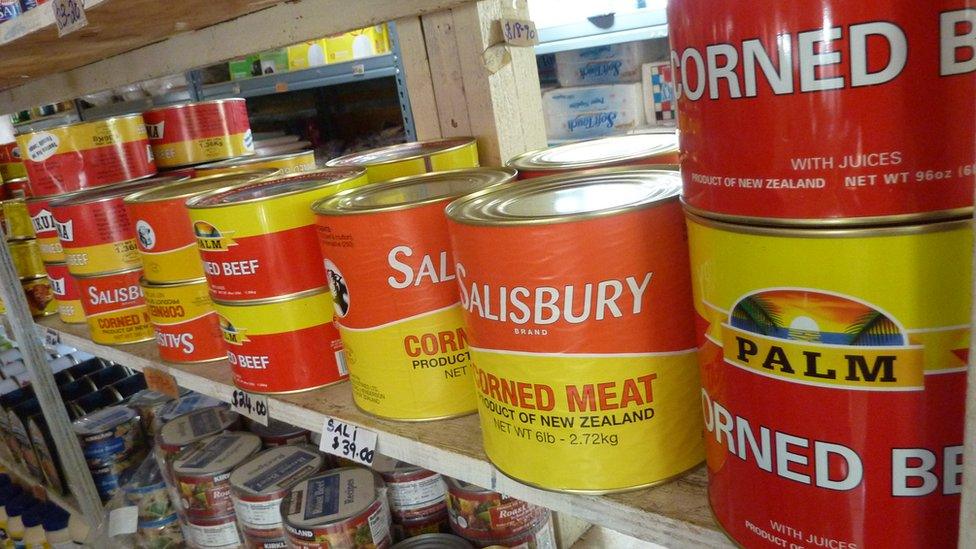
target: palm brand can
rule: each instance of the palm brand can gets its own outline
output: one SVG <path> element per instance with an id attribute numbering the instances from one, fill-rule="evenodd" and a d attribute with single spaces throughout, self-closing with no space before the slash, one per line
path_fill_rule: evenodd
<path id="1" fill-rule="evenodd" d="M 43 261 L 41 259 L 39 250 L 36 239 L 7 242 L 7 246 L 15 267 L 16 272 L 21 279 L 33 278 L 45 275 L 46 273 Z"/>
<path id="2" fill-rule="evenodd" d="M 299 428 L 277 420 L 271 419 L 268 426 L 255 422 L 251 422 L 248 428 L 251 432 L 259 436 L 262 441 L 263 447 L 267 449 L 282 446 L 306 444 L 310 442 L 310 432 L 305 429 Z"/>
<path id="3" fill-rule="evenodd" d="M 26 205 L 32 226 L 37 239 L 42 260 L 47 263 L 63 263 L 65 259 L 63 249 L 59 240 L 56 221 L 50 207 L 50 197 L 26 198 Z"/>
<path id="4" fill-rule="evenodd" d="M 69 273 L 66 263 L 45 263 L 44 267 L 48 277 L 55 301 L 59 318 L 66 323 L 84 323 L 86 319 L 81 300 L 81 293 L 77 280 Z"/>
<path id="5" fill-rule="evenodd" d="M 618 166 L 663 165 L 676 165 L 679 159 L 678 150 L 678 137 L 674 132 L 662 133 L 622 135 L 568 143 L 524 153 L 513 158 L 508 162 L 508 166 L 518 170 L 519 178 L 526 179 L 582 170 Z"/>
<path id="6" fill-rule="evenodd" d="M 165 284 L 155 284 L 142 280 L 141 285 L 148 309 L 149 317 L 154 329 L 157 346 L 161 358 L 166 361 L 182 363 L 204 362 L 224 359 L 227 355 L 222 336 L 218 317 L 213 306 L 205 279 L 201 278 L 194 281 Z"/>
<path id="7" fill-rule="evenodd" d="M 409 521 L 441 514 L 446 511 L 447 488 L 444 479 L 440 474 L 397 460 L 379 454 L 371 467 L 380 474 L 386 483 L 391 512 L 394 522 Z"/>
<path id="8" fill-rule="evenodd" d="M 182 508 L 186 516 L 194 518 L 217 518 L 234 512 L 229 479 L 231 471 L 243 463 L 260 450 L 261 444 L 259 437 L 248 432 L 227 432 L 200 441 L 183 450 L 175 459 L 172 466 L 173 476 L 181 498 Z"/>
<path id="9" fill-rule="evenodd" d="M 114 345 L 139 342 L 153 339 L 153 330 L 145 300 L 139 282 L 142 272 L 140 268 L 100 275 L 76 277 L 82 297 L 82 305 L 90 331 L 92 341 L 99 344 Z"/>
<path id="10" fill-rule="evenodd" d="M 704 416 L 710 504 L 720 525 L 739 543 L 748 547 L 773 547 L 802 542 L 804 546 L 889 547 L 942 547 L 956 544 L 960 501 L 965 387 L 970 331 L 971 263 L 972 235 L 970 220 L 864 229 L 773 229 L 730 224 L 689 216 L 688 224 L 702 371 L 701 404 Z"/>
<path id="11" fill-rule="evenodd" d="M 77 275 L 90 275 L 127 269 L 141 266 L 141 260 L 137 249 L 136 234 L 123 201 L 126 195 L 145 188 L 176 181 L 169 178 L 154 178 L 141 181 L 103 187 L 51 200 L 50 205 L 55 219 L 58 235 L 70 273 Z"/>
<path id="12" fill-rule="evenodd" d="M 325 164 L 331 167 L 352 167 L 356 166 L 365 168 L 370 182 L 375 183 L 395 178 L 434 172 L 476 167 L 480 166 L 476 139 L 469 137 L 457 137 L 392 145 L 355 153 L 333 159 Z"/>
<path id="13" fill-rule="evenodd" d="M 143 112 L 148 138 L 158 167 L 167 168 L 215 161 L 253 153 L 254 146 L 247 113 L 246 102 L 244 98 L 230 98 L 156 108 Z"/>
<path id="14" fill-rule="evenodd" d="M 230 189 L 218 190 L 194 197 L 187 202 L 205 272 L 214 298 L 226 301 L 258 300 L 288 295 L 326 286 L 326 275 L 316 241 L 315 218 L 309 206 L 315 201 L 343 190 L 360 186 L 367 182 L 364 171 L 354 168 L 337 168 L 257 181 Z"/>
<path id="15" fill-rule="evenodd" d="M 278 530 L 273 537 L 278 538 L 282 537 L 282 517 L 280 505 L 285 496 L 295 484 L 316 474 L 322 469 L 325 463 L 324 456 L 311 446 L 282 446 L 265 451 L 255 456 L 234 470 L 229 479 L 235 512 L 240 523 L 246 530 Z"/>
<path id="16" fill-rule="evenodd" d="M 668 4 L 669 35 L 678 106 L 685 199 L 694 212 L 763 224 L 790 225 L 833 223 L 860 224 L 876 222 L 886 216 L 900 216 L 900 221 L 952 217 L 973 204 L 973 175 L 976 171 L 975 110 L 970 107 L 976 90 L 972 57 L 976 12 L 963 0 L 909 0 L 899 4 L 826 0 L 795 5 L 769 0 L 744 3 L 728 1 L 680 0 Z M 927 101 L 941 106 L 936 112 L 919 117 L 915 107 L 920 81 L 924 83 Z"/>
<path id="17" fill-rule="evenodd" d="M 5 182 L 15 179 L 26 178 L 27 174 L 22 161 L 19 148 L 16 140 L 5 144 L 0 144 L 0 178 Z"/>
<path id="18" fill-rule="evenodd" d="M 160 187 L 146 189 L 125 197 L 124 201 L 136 236 L 136 244 L 144 267 L 146 280 L 155 283 L 166 283 L 187 281 L 204 277 L 204 272 L 190 218 L 185 206 L 187 199 L 199 194 L 217 189 L 224 189 L 245 183 L 253 179 L 276 174 L 273 170 L 256 169 L 229 175 L 197 177 Z"/>
<path id="19" fill-rule="evenodd" d="M 531 531 L 535 525 L 547 516 L 548 510 L 508 496 L 445 476 L 448 494 L 447 503 L 452 528 L 454 532 L 469 540 L 491 541 L 515 537 Z"/>
<path id="20" fill-rule="evenodd" d="M 185 525 L 190 548 L 198 549 L 235 549 L 243 546 L 240 532 L 238 528 L 235 515 L 231 514 L 212 518 L 198 517 L 187 517 Z"/>
<path id="21" fill-rule="evenodd" d="M 700 381 L 695 366 L 694 321 L 683 216 L 679 202 L 680 179 L 676 172 L 636 168 L 610 168 L 504 184 L 460 199 L 447 207 L 458 280 L 471 349 L 485 449 L 495 466 L 510 476 L 547 489 L 587 492 L 623 490 L 663 482 L 702 462 L 701 416 L 692 397 Z M 497 242 L 520 242 L 520 254 L 496 254 Z M 653 246 L 645 235 L 654 235 Z"/>
<path id="22" fill-rule="evenodd" d="M 274 299 L 251 303 L 214 301 L 214 308 L 220 316 L 220 326 L 237 387 L 255 393 L 288 393 L 318 388 L 345 380 L 348 376 L 342 344 L 333 321 L 332 298 L 324 287 L 285 299 Z"/>
<path id="23" fill-rule="evenodd" d="M 26 199 L 22 197 L 6 199 L 2 201 L 2 210 L 3 230 L 7 240 L 18 240 L 31 239 L 35 238 L 35 233 L 27 207 L 25 203 Z"/>
<path id="24" fill-rule="evenodd" d="M 51 283 L 47 276 L 42 275 L 35 277 L 21 279 L 20 283 L 25 295 L 29 310 L 34 317 L 42 317 L 54 315 L 58 312 L 58 306 L 53 292 Z"/>
<path id="25" fill-rule="evenodd" d="M 392 545 L 389 510 L 383 490 L 383 481 L 377 474 L 365 468 L 351 467 L 337 469 L 303 481 L 294 486 L 286 496 L 281 505 L 281 513 L 289 546 L 298 549 L 355 549 L 361 545 L 356 539 L 377 549 L 386 549 Z"/>
<path id="26" fill-rule="evenodd" d="M 243 171 L 248 171 L 256 169 L 277 169 L 281 175 L 287 175 L 317 170 L 315 159 L 313 150 L 304 150 L 285 154 L 281 154 L 269 156 L 255 156 L 231 159 L 197 166 L 196 169 L 200 175 L 234 174 Z"/>
<path id="27" fill-rule="evenodd" d="M 73 192 L 82 189 L 134 180 L 150 176 L 157 172 L 142 116 L 134 114 L 100 120 L 67 125 L 20 135 L 17 140 L 33 196 L 47 196 Z"/>
<path id="28" fill-rule="evenodd" d="M 347 351 L 356 406 L 373 415 L 396 420 L 432 420 L 475 412 L 475 393 L 470 390 L 473 374 L 458 291 L 444 208 L 452 199 L 515 178 L 515 170 L 496 168 L 477 168 L 394 179 L 343 192 L 313 204 L 320 243 L 343 344 Z"/>

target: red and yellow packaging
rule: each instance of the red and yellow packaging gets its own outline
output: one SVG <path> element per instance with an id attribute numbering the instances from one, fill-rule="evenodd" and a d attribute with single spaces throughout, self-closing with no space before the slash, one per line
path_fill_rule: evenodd
<path id="1" fill-rule="evenodd" d="M 52 315 L 57 313 L 57 304 L 55 300 L 50 281 L 47 276 L 44 275 L 20 280 L 21 286 L 24 292 L 28 307 L 33 317 L 43 317 Z"/>
<path id="2" fill-rule="evenodd" d="M 214 310 L 205 279 L 201 278 L 194 281 L 165 284 L 157 284 L 142 280 L 141 285 L 155 333 L 156 341 L 160 356 L 163 360 L 180 363 L 193 363 L 219 360 L 227 357 L 217 314 Z"/>
<path id="3" fill-rule="evenodd" d="M 61 126 L 46 130 L 27 133 L 17 137 L 17 141 L 30 183 L 32 196 L 46 196 L 62 194 L 88 188 L 134 180 L 150 176 L 157 172 L 142 116 L 136 114 Z"/>
<path id="4" fill-rule="evenodd" d="M 27 174 L 22 161 L 19 147 L 16 141 L 0 144 L 0 178 L 4 181 L 8 181 L 21 178 L 26 178 Z"/>
<path id="5" fill-rule="evenodd" d="M 370 182 L 375 183 L 397 178 L 433 172 L 479 167 L 479 160 L 476 139 L 469 137 L 460 137 L 398 144 L 355 153 L 329 160 L 326 165 L 332 167 L 360 167 L 365 169 Z"/>
<path id="6" fill-rule="evenodd" d="M 534 526 L 548 515 L 547 509 L 508 496 L 451 478 L 447 476 L 447 504 L 452 530 L 466 539 L 486 541 L 507 539 L 529 532 Z"/>
<path id="7" fill-rule="evenodd" d="M 653 166 L 659 168 L 670 165 L 676 166 L 679 160 L 678 136 L 673 131 L 659 133 L 620 135 L 567 143 L 524 153 L 513 158 L 508 163 L 508 167 L 518 170 L 519 179 L 526 179 L 599 168 L 619 166 Z"/>
<path id="8" fill-rule="evenodd" d="M 0 204 L 2 208 L 2 213 L 3 229 L 7 240 L 16 240 L 33 239 L 35 235 L 28 209 L 25 203 L 26 198 L 21 197 L 4 200 Z"/>
<path id="9" fill-rule="evenodd" d="M 969 220 L 871 229 L 766 229 L 716 222 L 689 215 L 688 225 L 702 372 L 701 406 L 704 416 L 710 504 L 719 523 L 732 538 L 745 547 L 780 547 L 794 544 L 805 547 L 952 547 L 957 541 L 962 462 L 964 403 L 969 344 L 971 262 L 972 232 Z"/>
<path id="10" fill-rule="evenodd" d="M 357 406 L 370 414 L 395 420 L 433 420 L 475 412 L 476 406 L 470 356 L 444 210 L 451 199 L 515 178 L 515 171 L 496 168 L 478 168 L 401 178 L 346 191 L 314 204 L 318 234 L 343 344 L 348 356 L 353 392 Z"/>
<path id="11" fill-rule="evenodd" d="M 86 319 L 82 305 L 79 286 L 74 276 L 70 274 L 65 263 L 45 263 L 45 267 L 56 303 L 59 317 L 64 323 L 84 323 Z"/>
<path id="12" fill-rule="evenodd" d="M 7 243 L 7 246 L 18 275 L 21 279 L 27 278 L 31 278 L 42 275 L 46 273 L 39 251 L 36 240 L 32 239 L 27 240 L 13 241 Z"/>
<path id="13" fill-rule="evenodd" d="M 246 102 L 244 98 L 230 98 L 156 108 L 143 113 L 148 139 L 159 168 L 168 168 L 216 161 L 254 153 L 254 146 L 247 113 Z"/>
<path id="14" fill-rule="evenodd" d="M 313 150 L 305 150 L 297 152 L 268 156 L 257 156 L 238 158 L 197 166 L 196 170 L 201 175 L 230 174 L 257 169 L 271 169 L 278 170 L 281 176 L 316 170 L 317 168 Z"/>
<path id="15" fill-rule="evenodd" d="M 342 344 L 333 321 L 332 299 L 325 287 L 287 299 L 251 303 L 214 301 L 214 308 L 220 316 L 220 326 L 237 388 L 256 393 L 289 393 L 317 388 L 345 380 L 348 376 Z"/>
<path id="16" fill-rule="evenodd" d="M 883 216 L 948 218 L 973 205 L 973 175 L 976 171 L 976 109 L 971 108 L 976 86 L 973 44 L 976 15 L 968 2 L 960 0 L 907 0 L 894 7 L 886 3 L 831 0 L 798 4 L 769 0 L 750 2 L 698 0 L 676 0 L 668 4 L 669 39 L 674 72 L 685 201 L 697 212 L 732 220 L 760 220 L 766 224 L 866 223 Z M 921 115 L 917 107 L 919 86 L 924 87 L 926 102 L 939 108 Z"/>
<path id="17" fill-rule="evenodd" d="M 136 235 L 136 244 L 141 258 L 147 281 L 162 284 L 193 280 L 205 277 L 190 218 L 184 203 L 191 197 L 213 190 L 228 188 L 248 182 L 254 179 L 275 174 L 274 170 L 255 169 L 250 171 L 229 175 L 198 177 L 160 187 L 146 189 L 125 197 L 124 201 Z"/>
<path id="18" fill-rule="evenodd" d="M 27 177 L 8 180 L 3 180 L 3 186 L 4 196 L 9 198 L 32 197 L 31 190 Z"/>
<path id="19" fill-rule="evenodd" d="M 26 204 L 31 224 L 35 233 L 42 260 L 47 263 L 63 263 L 66 259 L 58 235 L 56 222 L 50 206 L 50 199 L 46 197 L 39 197 L 26 199 Z"/>
<path id="20" fill-rule="evenodd" d="M 683 216 L 678 199 L 681 178 L 674 172 L 645 169 L 609 169 L 502 184 L 457 200 L 447 207 L 457 277 L 472 356 L 485 450 L 495 466 L 509 476 L 548 489 L 583 492 L 619 491 L 664 482 L 702 462 L 701 415 L 694 397 L 700 384 L 695 365 L 694 325 Z M 499 243 L 519 243 L 515 254 Z"/>
<path id="21" fill-rule="evenodd" d="M 82 297 L 82 305 L 90 331 L 92 341 L 99 344 L 115 345 L 139 342 L 153 339 L 153 331 L 145 301 L 139 282 L 143 271 L 139 268 L 98 275 L 76 277 Z"/>
<path id="22" fill-rule="evenodd" d="M 363 185 L 367 182 L 363 169 L 341 168 L 320 170 L 282 177 L 276 176 L 229 189 L 217 190 L 190 199 L 187 204 L 212 296 L 217 300 L 230 301 L 260 300 L 295 294 L 327 286 L 322 257 L 318 251 L 314 214 L 310 207 L 313 202 L 343 190 Z"/>

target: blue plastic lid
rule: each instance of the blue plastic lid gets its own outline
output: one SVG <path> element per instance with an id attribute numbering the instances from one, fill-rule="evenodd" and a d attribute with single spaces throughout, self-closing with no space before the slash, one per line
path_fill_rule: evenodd
<path id="1" fill-rule="evenodd" d="M 6 512 L 8 517 L 20 516 L 26 510 L 37 503 L 39 501 L 30 493 L 25 491 L 6 504 Z"/>
<path id="2" fill-rule="evenodd" d="M 21 494 L 23 490 L 19 485 L 12 483 L 1 488 L 0 489 L 0 506 L 5 506 L 9 502 Z"/>
<path id="3" fill-rule="evenodd" d="M 48 504 L 45 502 L 39 502 L 22 513 L 22 520 L 24 528 L 28 528 L 41 525 L 43 518 L 48 510 Z"/>
<path id="4" fill-rule="evenodd" d="M 70 515 L 68 512 L 54 504 L 50 504 L 49 509 L 42 520 L 42 524 L 45 531 L 49 531 L 51 532 L 61 530 L 68 527 Z"/>

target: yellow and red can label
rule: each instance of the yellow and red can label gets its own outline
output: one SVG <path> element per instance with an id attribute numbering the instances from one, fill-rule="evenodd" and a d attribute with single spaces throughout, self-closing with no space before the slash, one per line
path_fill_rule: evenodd
<path id="1" fill-rule="evenodd" d="M 58 235 L 68 267 L 74 275 L 89 275 L 131 269 L 141 266 L 141 260 L 137 248 L 134 231 L 121 195 L 109 199 L 91 202 L 61 205 L 56 205 L 52 208 Z"/>
<path id="2" fill-rule="evenodd" d="M 37 317 L 49 316 L 57 313 L 57 306 L 50 282 L 46 276 L 41 276 L 21 281 L 21 285 L 24 292 L 27 303 L 32 316 Z"/>
<path id="3" fill-rule="evenodd" d="M 710 502 L 719 523 L 737 542 L 747 547 L 950 547 L 956 545 L 961 485 L 964 403 L 969 343 L 972 231 L 968 221 L 859 231 L 753 229 L 691 217 L 688 223 L 702 378 L 700 400 L 704 418 Z"/>
<path id="4" fill-rule="evenodd" d="M 133 180 L 155 174 L 156 168 L 142 116 L 137 114 L 70 125 L 19 135 L 17 141 L 29 179 L 29 183 L 33 196 L 46 196 L 62 194 L 87 188 Z"/>
<path id="5" fill-rule="evenodd" d="M 402 420 L 434 419 L 470 413 L 476 410 L 475 393 L 471 390 L 473 373 L 454 267 L 444 209 L 449 199 L 409 209 L 347 215 L 317 215 L 318 233 L 343 343 L 349 361 L 350 377 L 356 404 L 366 412 L 383 417 Z"/>
<path id="6" fill-rule="evenodd" d="M 425 142 L 413 142 L 379 148 L 334 159 L 327 162 L 327 166 L 343 167 L 356 166 L 365 168 L 368 179 L 373 183 L 385 181 L 396 178 L 434 172 L 476 167 L 480 166 L 476 140 L 472 138 L 459 138 Z"/>
<path id="7" fill-rule="evenodd" d="M 45 274 L 44 262 L 41 259 L 39 249 L 35 239 L 8 242 L 7 246 L 18 275 L 22 279 L 27 278 L 31 278 Z"/>
<path id="8" fill-rule="evenodd" d="M 77 278 L 82 298 L 82 304 L 90 331 L 92 341 L 100 344 L 113 345 L 138 342 L 153 339 L 153 331 L 147 307 L 140 285 L 141 269 L 134 269 L 128 271 L 97 276 Z"/>
<path id="9" fill-rule="evenodd" d="M 21 197 L 31 197 L 32 195 L 30 186 L 26 177 L 9 180 L 4 180 L 2 187 L 4 197 L 10 197 L 14 198 Z"/>
<path id="10" fill-rule="evenodd" d="M 613 491 L 657 483 L 692 468 L 704 459 L 700 414 L 695 396 L 700 385 L 695 360 L 693 312 L 682 211 L 676 198 L 655 206 L 601 217 L 517 226 L 472 225 L 449 222 L 458 280 L 472 356 L 485 450 L 493 463 L 507 475 L 544 488 L 575 491 Z M 518 245 L 518 254 L 500 244 Z"/>
<path id="11" fill-rule="evenodd" d="M 187 283 L 162 285 L 143 282 L 142 287 L 149 313 L 155 332 L 157 346 L 162 360 L 174 362 L 198 362 L 222 359 L 227 356 L 218 318 L 205 280 L 201 279 Z"/>
<path id="12" fill-rule="evenodd" d="M 42 260 L 46 263 L 61 263 L 65 261 L 64 253 L 58 236 L 56 222 L 49 203 L 49 198 L 39 197 L 26 199 L 26 205 L 32 227 L 36 236 Z"/>
<path id="13" fill-rule="evenodd" d="M 27 173 L 23 163 L 21 159 L 19 146 L 16 141 L 0 144 L 0 177 L 4 181 L 26 177 Z"/>
<path id="14" fill-rule="evenodd" d="M 66 263 L 46 263 L 45 267 L 57 305 L 57 311 L 60 319 L 66 323 L 85 323 L 85 315 L 82 307 L 80 289 L 74 276 L 69 273 Z"/>
<path id="15" fill-rule="evenodd" d="M 344 380 L 348 377 L 342 343 L 334 323 L 331 294 L 324 287 L 319 293 L 294 299 L 253 305 L 213 303 L 220 318 L 220 326 L 237 388 L 260 393 L 287 393 L 320 387 Z"/>
<path id="16" fill-rule="evenodd" d="M 23 239 L 31 239 L 35 237 L 35 232 L 32 225 L 30 216 L 25 202 L 26 198 L 13 198 L 2 201 L 2 214 L 3 228 L 6 238 L 18 240 Z"/>
<path id="17" fill-rule="evenodd" d="M 141 258 L 147 281 L 157 283 L 168 283 L 192 280 L 204 277 L 203 265 L 185 205 L 186 197 L 162 201 L 127 203 L 129 217 L 134 223 L 138 253 Z"/>
<path id="18" fill-rule="evenodd" d="M 143 113 L 148 137 L 158 167 L 165 168 L 216 161 L 253 153 L 254 146 L 248 118 L 245 99 L 235 98 L 152 109 Z"/>
<path id="19" fill-rule="evenodd" d="M 300 153 L 272 156 L 265 158 L 242 158 L 240 164 L 234 164 L 233 160 L 219 163 L 220 165 L 198 167 L 197 171 L 199 175 L 230 174 L 257 169 L 279 169 L 279 175 L 286 175 L 310 171 L 317 169 L 313 150 L 309 150 Z"/>

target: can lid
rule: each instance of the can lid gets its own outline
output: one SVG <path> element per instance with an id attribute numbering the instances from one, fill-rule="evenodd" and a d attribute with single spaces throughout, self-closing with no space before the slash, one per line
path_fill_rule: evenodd
<path id="1" fill-rule="evenodd" d="M 124 406 L 111 406 L 100 410 L 96 411 L 81 418 L 73 423 L 73 429 L 76 434 L 81 435 L 89 435 L 101 433 L 110 430 L 131 420 L 139 416 L 134 410 Z"/>
<path id="2" fill-rule="evenodd" d="M 51 200 L 50 207 L 61 207 L 105 201 L 126 196 L 144 188 L 183 180 L 185 178 L 166 176 L 152 176 L 131 181 L 97 187 L 68 195 L 60 196 Z"/>
<path id="3" fill-rule="evenodd" d="M 451 493 L 457 493 L 464 492 L 476 494 L 483 494 L 494 493 L 493 491 L 473 484 L 450 477 L 443 477 L 446 482 L 448 489 Z"/>
<path id="4" fill-rule="evenodd" d="M 71 274 L 72 277 L 78 280 L 87 280 L 105 278 L 112 276 L 126 274 L 136 272 L 143 272 L 143 268 L 141 265 L 137 267 L 113 271 L 87 274 Z"/>
<path id="5" fill-rule="evenodd" d="M 139 280 L 140 286 L 145 289 L 174 288 L 196 286 L 201 285 L 206 283 L 206 279 L 202 277 L 193 279 L 184 280 L 173 282 L 149 282 L 143 275 Z"/>
<path id="6" fill-rule="evenodd" d="M 203 440 L 184 450 L 174 461 L 173 468 L 175 474 L 193 476 L 215 474 L 229 472 L 262 448 L 260 438 L 253 434 L 246 432 L 236 431 L 222 433 Z"/>
<path id="7" fill-rule="evenodd" d="M 527 152 L 512 158 L 507 165 L 520 170 L 574 170 L 616 165 L 625 162 L 678 152 L 678 139 L 676 133 L 651 133 L 614 136 L 574 142 Z"/>
<path id="8" fill-rule="evenodd" d="M 324 465 L 324 457 L 311 445 L 292 445 L 272 448 L 258 454 L 235 469 L 228 480 L 235 491 L 256 495 L 269 495 L 282 492 L 300 481 L 318 473 Z"/>
<path id="9" fill-rule="evenodd" d="M 303 156 L 313 152 L 309 149 L 285 154 L 281 154 L 268 156 L 256 156 L 252 154 L 247 156 L 237 157 L 194 166 L 195 170 L 207 170 L 233 168 L 244 168 L 251 164 L 287 160 L 297 157 Z"/>
<path id="10" fill-rule="evenodd" d="M 254 181 L 234 188 L 217 190 L 196 196 L 187 201 L 187 208 L 198 209 L 231 206 L 244 203 L 250 203 L 302 193 L 346 182 L 365 175 L 361 168 L 325 168 L 281 177 L 276 176 Z"/>
<path id="11" fill-rule="evenodd" d="M 246 102 L 245 98 L 236 97 L 232 98 L 215 99 L 195 102 L 188 102 L 153 108 L 142 112 L 143 116 L 147 113 L 151 113 L 174 110 L 180 110 L 191 107 L 212 104 L 219 104 L 237 102 Z"/>
<path id="12" fill-rule="evenodd" d="M 440 172 L 434 172 L 413 176 L 403 177 L 344 191 L 316 202 L 311 207 L 318 214 L 331 215 L 353 214 L 399 210 L 444 201 L 471 193 L 490 186 L 511 181 L 516 177 L 517 173 L 514 169 L 481 167 Z"/>
<path id="13" fill-rule="evenodd" d="M 392 546 L 391 549 L 472 549 L 473 547 L 468 541 L 456 535 L 440 533 L 428 533 L 406 539 Z"/>
<path id="14" fill-rule="evenodd" d="M 28 184 L 29 182 L 28 178 L 26 177 L 20 177 L 2 181 L 5 184 Z"/>
<path id="15" fill-rule="evenodd" d="M 242 170 L 232 174 L 218 174 L 195 177 L 160 187 L 155 187 L 138 191 L 125 197 L 124 202 L 128 204 L 139 203 L 148 203 L 178 198 L 188 198 L 198 194 L 219 189 L 223 189 L 246 183 L 254 179 L 273 175 L 278 170 L 254 168 L 255 169 Z"/>
<path id="16" fill-rule="evenodd" d="M 377 499 L 377 489 L 382 486 L 382 481 L 370 470 L 360 467 L 336 469 L 303 481 L 294 486 L 281 504 L 282 517 L 287 525 L 297 528 L 308 528 L 337 523 L 358 515 L 371 506 Z"/>
<path id="17" fill-rule="evenodd" d="M 248 429 L 260 437 L 285 437 L 303 434 L 309 432 L 305 429 L 299 428 L 279 420 L 271 419 L 268 426 L 255 422 L 251 422 Z"/>
<path id="18" fill-rule="evenodd" d="M 461 148 L 476 143 L 476 139 L 472 137 L 449 138 L 405 143 L 387 146 L 349 154 L 335 158 L 327 162 L 326 166 L 357 166 L 378 165 L 398 162 L 420 158 Z"/>
<path id="19" fill-rule="evenodd" d="M 607 216 L 652 206 L 678 199 L 681 191 L 681 177 L 676 171 L 626 167 L 583 171 L 502 184 L 458 199 L 447 206 L 446 215 L 455 222 L 473 225 L 518 225 L 558 223 Z"/>
<path id="20" fill-rule="evenodd" d="M 378 472 L 387 480 L 402 476 L 414 474 L 426 470 L 422 468 L 384 455 L 376 455 L 372 465 L 372 469 Z"/>
<path id="21" fill-rule="evenodd" d="M 54 130 L 72 127 L 77 128 L 88 126 L 102 125 L 123 120 L 138 118 L 140 119 L 140 126 L 143 125 L 141 113 L 129 114 L 110 116 L 93 120 L 78 122 L 73 122 L 59 125 L 48 128 L 35 130 L 18 134 L 18 143 L 20 138 L 29 136 Z"/>
<path id="22" fill-rule="evenodd" d="M 221 407 L 208 407 L 186 413 L 166 422 L 160 430 L 157 436 L 160 445 L 166 450 L 175 450 L 221 432 L 231 427 L 238 419 L 238 414 Z M 163 417 L 161 412 L 159 417 Z"/>

